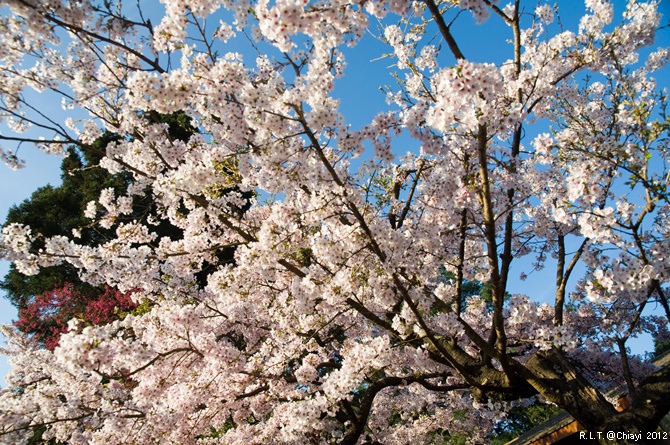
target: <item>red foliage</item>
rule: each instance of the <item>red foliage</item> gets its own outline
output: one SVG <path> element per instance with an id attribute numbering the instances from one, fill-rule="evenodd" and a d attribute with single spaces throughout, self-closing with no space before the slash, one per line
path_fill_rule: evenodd
<path id="1" fill-rule="evenodd" d="M 106 285 L 103 293 L 90 292 L 86 293 L 81 291 L 71 283 L 66 282 L 50 291 L 35 296 L 31 302 L 19 309 L 19 319 L 13 323 L 22 331 L 32 335 L 48 349 L 53 350 L 58 344 L 61 334 L 67 332 L 67 324 L 70 319 L 75 318 L 94 325 L 109 323 L 119 318 L 120 312 L 127 312 L 137 307 L 130 297 L 132 292 L 123 293 Z"/>

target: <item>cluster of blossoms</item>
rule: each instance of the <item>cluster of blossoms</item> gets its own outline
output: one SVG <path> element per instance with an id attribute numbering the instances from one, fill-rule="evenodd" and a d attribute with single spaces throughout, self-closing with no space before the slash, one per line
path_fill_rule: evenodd
<path id="1" fill-rule="evenodd" d="M 458 4 L 460 8 L 470 10 L 478 23 L 483 23 L 488 19 L 490 15 L 490 11 L 489 6 L 486 1 L 482 0 L 459 0 Z M 499 0 L 495 0 L 491 2 L 491 4 L 497 5 Z"/>
<path id="2" fill-rule="evenodd" d="M 457 66 L 443 70 L 434 77 L 435 91 L 436 100 L 427 122 L 436 129 L 442 132 L 447 132 L 453 126 L 457 126 L 459 131 L 470 132 L 476 132 L 479 125 L 491 125 L 493 132 L 504 133 L 515 126 L 521 117 L 520 104 L 513 104 L 509 107 L 503 107 L 499 101 L 503 88 L 503 78 L 500 74 L 498 68 L 492 64 L 481 64 L 460 60 Z"/>
<path id="3" fill-rule="evenodd" d="M 652 400 L 635 418 L 653 430 L 670 397 L 670 387 L 649 389 L 645 377 L 657 370 L 627 356 L 626 341 L 644 332 L 665 335 L 670 311 L 666 286 L 670 271 L 667 136 L 670 124 L 654 117 L 666 100 L 649 76 L 669 60 L 667 51 L 654 51 L 642 67 L 636 51 L 651 42 L 660 20 L 653 3 L 630 2 L 620 26 L 613 26 L 614 6 L 605 0 L 589 0 L 578 30 L 549 35 L 557 10 L 549 5 L 537 5 L 527 28 L 512 4 L 500 9 L 495 1 L 408 2 L 163 0 L 165 15 L 154 28 L 140 10 L 132 21 L 110 5 L 53 1 L 37 3 L 8 1 L 11 13 L 0 19 L 10 33 L 0 36 L 0 119 L 14 119 L 18 130 L 32 123 L 57 135 L 45 145 L 59 149 L 67 142 L 86 150 L 106 132 L 119 136 L 106 144 L 100 167 L 128 176 L 129 186 L 122 194 L 108 188 L 86 207 L 85 216 L 115 235 L 92 246 L 76 236 L 45 238 L 19 223 L 2 228 L 0 254 L 27 275 L 63 261 L 77 268 L 83 281 L 119 289 L 83 309 L 92 324 L 64 320 L 68 288 L 28 308 L 46 319 L 57 306 L 59 342 L 44 349 L 16 330 L 8 330 L 13 371 L 0 395 L 0 443 L 27 443 L 33 434 L 71 444 L 174 443 L 184 444 L 365 443 L 367 435 L 387 444 L 434 443 L 447 435 L 480 444 L 513 403 L 539 395 L 566 409 L 592 430 L 605 430 L 617 413 L 604 397 L 584 398 L 623 383 L 632 394 Z M 398 88 L 389 88 L 389 106 L 366 121 L 347 124 L 345 106 L 364 99 L 339 95 L 340 80 L 357 61 L 346 46 L 361 45 L 372 18 L 377 19 L 396 60 Z M 513 33 L 510 60 L 482 64 L 462 55 L 447 19 L 472 20 L 461 9 L 472 11 L 475 23 L 500 19 Z M 22 114 L 26 87 L 63 93 L 66 108 L 86 109 L 92 118 L 63 122 Z M 535 289 L 509 296 L 513 273 L 529 274 L 548 266 L 555 268 L 554 302 L 538 303 Z M 552 133 L 529 131 L 536 120 L 551 119 Z M 398 158 L 398 144 L 410 139 L 421 147 Z M 139 306 L 124 318 L 111 313 Z M 587 403 L 600 404 L 589 414 L 580 407 Z M 25 54 L 39 55 L 34 67 Z M 590 73 L 600 80 L 583 85 Z M 647 312 L 658 301 L 661 313 Z M 8 150 L 2 158 L 17 163 Z"/>

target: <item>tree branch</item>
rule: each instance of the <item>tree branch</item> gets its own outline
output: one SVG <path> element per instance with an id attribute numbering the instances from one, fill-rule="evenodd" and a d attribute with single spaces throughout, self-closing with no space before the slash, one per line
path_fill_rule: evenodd
<path id="1" fill-rule="evenodd" d="M 452 53 L 458 60 L 465 59 L 465 58 L 451 32 L 434 0 L 424 0 L 424 2 L 428 8 L 436 23 L 440 32 L 447 43 Z"/>

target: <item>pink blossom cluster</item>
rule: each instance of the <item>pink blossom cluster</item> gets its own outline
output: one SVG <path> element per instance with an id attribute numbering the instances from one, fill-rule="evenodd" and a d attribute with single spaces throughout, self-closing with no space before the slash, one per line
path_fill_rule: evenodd
<path id="1" fill-rule="evenodd" d="M 659 113 L 666 103 L 652 76 L 668 61 L 667 51 L 655 49 L 644 63 L 638 56 L 640 48 L 652 43 L 661 19 L 653 3 L 630 1 L 619 25 L 611 2 L 591 0 L 577 29 L 553 33 L 561 11 L 548 4 L 531 4 L 528 16 L 494 1 L 422 2 L 263 0 L 255 2 L 165 0 L 165 15 L 153 25 L 138 9 L 131 20 L 110 6 L 52 0 L 47 2 L 8 1 L 11 13 L 0 19 L 10 33 L 0 33 L 0 118 L 20 130 L 32 123 L 55 137 L 35 143 L 54 152 L 71 143 L 85 149 L 106 130 L 120 137 L 107 145 L 100 166 L 131 179 L 126 193 L 106 189 L 85 208 L 91 225 L 113 229 L 114 236 L 91 246 L 76 236 L 47 238 L 18 223 L 2 228 L 0 255 L 26 274 L 67 261 L 88 284 L 109 286 L 128 298 L 109 297 L 91 304 L 89 315 L 141 304 L 142 309 L 115 321 L 101 315 L 98 323 L 58 320 L 59 344 L 51 351 L 11 327 L 6 329 L 12 366 L 7 389 L 0 390 L 0 443 L 26 443 L 34 430 L 45 429 L 42 437 L 75 445 L 143 443 L 207 444 L 328 443 L 431 443 L 444 433 L 481 444 L 510 407 L 539 395 L 579 416 L 584 412 L 570 402 L 586 394 L 603 394 L 621 384 L 645 395 L 645 377 L 656 370 L 627 354 L 627 341 L 644 333 L 667 336 L 670 263 L 667 136 L 670 125 Z M 389 46 L 398 85 L 386 88 L 388 103 L 366 122 L 348 122 L 344 104 L 357 106 L 363 98 L 339 95 L 339 88 L 373 23 L 379 23 L 379 40 Z M 509 26 L 510 54 L 484 63 L 471 60 L 459 48 L 449 20 L 472 20 L 461 9 L 471 10 L 477 22 L 497 20 Z M 27 87 L 63 96 L 64 115 L 41 119 L 25 100 Z M 511 282 L 551 268 L 551 281 L 510 296 Z M 182 138 L 159 117 L 182 114 L 195 130 Z M 138 203 L 150 201 L 152 211 L 128 221 Z M 91 116 L 80 122 L 73 111 L 84 110 Z M 16 164 L 11 147 L 1 156 Z M 565 375 L 580 375 L 566 384 Z"/>

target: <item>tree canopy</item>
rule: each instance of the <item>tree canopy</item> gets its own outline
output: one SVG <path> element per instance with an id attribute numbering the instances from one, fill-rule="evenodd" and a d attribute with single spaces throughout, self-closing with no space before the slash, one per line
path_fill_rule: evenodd
<path id="1" fill-rule="evenodd" d="M 64 266 L 89 286 L 114 288 L 145 309 L 91 326 L 73 319 L 52 352 L 16 329 L 6 328 L 12 365 L 8 388 L 0 390 L 0 443 L 26 443 L 33 437 L 72 444 L 380 444 L 486 442 L 497 427 L 522 422 L 519 409 L 537 398 L 566 410 L 590 431 L 627 431 L 627 437 L 606 443 L 636 443 L 634 434 L 653 431 L 670 408 L 670 369 L 656 369 L 628 351 L 629 340 L 644 332 L 667 342 L 670 214 L 667 97 L 653 78 L 670 58 L 670 52 L 654 43 L 662 24 L 657 2 L 586 0 L 584 14 L 574 26 L 561 20 L 560 8 L 539 2 L 481 0 L 413 1 L 288 0 L 235 2 L 163 0 L 164 9 L 150 3 L 3 0 L 8 12 L 0 18 L 0 117 L 15 133 L 0 133 L 0 157 L 14 169 L 22 166 L 14 147 L 29 142 L 53 153 L 74 145 L 67 162 L 86 164 L 75 156 L 111 134 L 94 164 L 123 179 L 124 188 L 71 189 L 90 198 L 79 217 L 84 198 L 59 196 L 68 211 L 52 215 L 61 223 L 86 226 L 94 242 L 35 218 L 38 228 L 13 219 L 1 229 L 0 252 L 21 274 L 39 276 L 41 270 Z M 340 95 L 349 70 L 366 57 L 358 53 L 367 32 L 374 33 L 389 60 L 396 85 L 379 85 L 387 98 L 369 122 L 349 122 L 341 108 L 364 100 L 359 92 Z M 553 269 L 554 281 L 520 294 L 510 292 L 512 282 L 542 268 Z M 63 102 L 65 111 L 51 113 L 36 105 L 32 89 Z M 486 33 L 492 44 L 471 55 L 462 44 L 474 33 Z M 628 394 L 630 406 L 619 412 L 610 392 L 617 387 Z M 174 116 L 194 130 L 172 126 L 160 116 Z M 549 287 L 554 297 L 548 304 L 537 297 Z"/>

